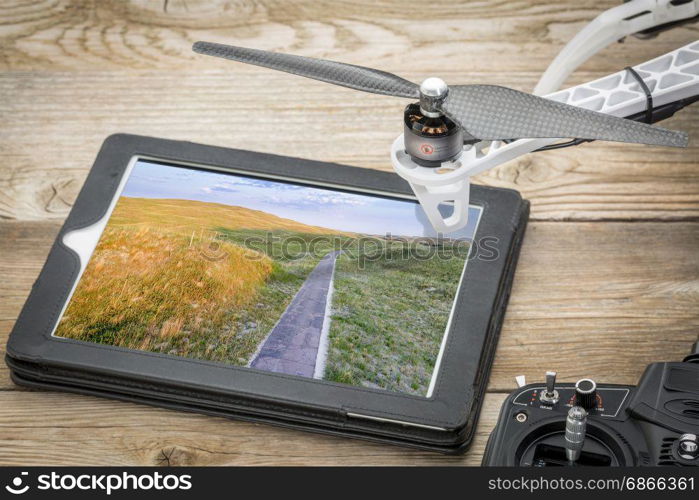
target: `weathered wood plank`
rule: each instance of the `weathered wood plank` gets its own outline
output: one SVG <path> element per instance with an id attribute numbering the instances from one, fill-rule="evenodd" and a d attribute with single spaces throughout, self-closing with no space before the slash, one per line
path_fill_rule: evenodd
<path id="1" fill-rule="evenodd" d="M 699 244 L 699 223 L 580 223 L 532 222 L 528 230 L 490 382 L 490 390 L 504 391 L 514 389 L 514 375 L 525 374 L 530 381 L 540 378 L 546 369 L 558 369 L 562 380 L 573 380 L 586 376 L 614 383 L 634 384 L 647 364 L 659 360 L 679 360 L 687 353 L 699 330 L 699 260 L 695 257 Z M 58 228 L 57 224 L 44 222 L 0 222 L 0 274 L 7 277 L 0 284 L 0 349 L 4 349 L 7 336 L 40 269 Z M 4 365 L 0 371 L 0 388 L 12 388 Z"/>
<path id="2" fill-rule="evenodd" d="M 490 394 L 486 398 L 475 440 L 470 451 L 464 456 L 455 457 L 308 433 L 205 416 L 158 409 L 140 405 L 61 393 L 27 391 L 23 392 L 0 392 L 0 408 L 6 409 L 0 413 L 0 464 L 9 465 L 301 465 L 479 465 L 487 437 L 494 426 L 504 394 Z M 52 408 L 47 418 L 46 408 Z"/>
<path id="3" fill-rule="evenodd" d="M 103 141 L 110 133 L 127 132 L 178 139 L 391 170 L 387 148 L 399 132 L 402 101 L 369 95 L 360 97 L 348 90 L 312 83 L 301 88 L 294 77 L 256 73 L 233 78 L 232 73 L 216 72 L 177 75 L 150 72 L 126 75 L 118 72 L 79 73 L 52 73 L 44 74 L 0 74 L 0 93 L 7 97 L 0 102 L 3 172 L 0 178 L 0 217 L 23 220 L 65 218 Z M 699 142 L 685 150 L 599 143 L 526 156 L 479 176 L 475 182 L 518 189 L 533 202 L 532 215 L 536 220 L 583 219 L 672 219 L 699 218 Z M 693 106 L 667 121 L 666 126 L 686 130 L 694 137 L 699 136 L 699 106 Z M 522 88 L 534 84 L 534 78 L 516 78 Z M 367 103 L 374 108 L 373 114 L 365 114 Z M 241 127 L 241 116 L 245 116 L 245 127 Z"/>
<path id="4" fill-rule="evenodd" d="M 574 381 L 584 376 L 613 383 L 635 384 L 649 362 L 681 360 L 687 354 L 699 331 L 699 261 L 696 250 L 699 246 L 699 223 L 565 223 L 547 222 L 530 224 L 519 264 L 491 378 L 490 389 L 514 389 L 514 376 L 524 373 L 529 381 L 542 380 L 544 371 L 550 369 L 558 370 L 560 380 Z"/>
<path id="5" fill-rule="evenodd" d="M 105 68 L 184 68 L 209 66 L 190 52 L 191 42 L 201 38 L 274 50 L 290 50 L 303 55 L 336 58 L 359 64 L 381 64 L 391 71 L 411 67 L 418 61 L 424 70 L 451 68 L 502 73 L 533 70 L 540 73 L 566 42 L 581 28 L 603 10 L 619 4 L 614 0 L 585 0 L 564 4 L 554 1 L 478 2 L 456 3 L 446 0 L 431 2 L 427 16 L 423 2 L 394 0 L 361 3 L 305 0 L 291 4 L 282 0 L 257 0 L 246 2 L 196 0 L 160 2 L 145 0 L 93 2 L 86 0 L 37 1 L 7 0 L 0 12 L 0 36 L 4 39 L 0 67 L 25 70 Z M 626 43 L 613 47 L 590 64 L 599 71 L 612 71 L 629 64 L 629 58 L 638 57 L 638 40 L 630 39 Z M 696 27 L 688 26 L 671 31 L 644 45 L 646 54 L 656 50 L 660 54 L 676 47 L 680 41 L 696 35 Z"/>
<path id="6" fill-rule="evenodd" d="M 429 21 L 415 14 L 423 5 L 392 1 L 328 6 L 327 2 L 295 2 L 293 8 L 278 0 L 259 1 L 233 6 L 223 2 L 162 2 L 95 2 L 65 0 L 58 2 L 7 2 L 0 13 L 0 79 L 1 148 L 6 175 L 0 176 L 0 217 L 24 220 L 65 217 L 103 140 L 109 133 L 131 132 L 390 170 L 387 147 L 400 131 L 403 101 L 353 92 L 249 66 L 198 56 L 190 52 L 191 41 L 205 38 L 377 66 L 417 80 L 437 72 L 450 82 L 498 83 L 529 91 L 554 54 L 584 23 L 613 2 L 582 1 L 568 6 L 555 2 L 438 3 Z M 682 219 L 699 217 L 698 151 L 696 141 L 686 150 L 598 144 L 528 156 L 482 175 L 478 182 L 519 189 L 534 202 L 533 217 L 540 220 L 583 219 Z M 695 24 L 664 33 L 650 43 L 630 38 L 623 44 L 615 44 L 585 64 L 570 82 L 585 81 L 676 48 L 698 38 Z M 699 133 L 698 106 L 693 106 L 665 125 L 686 130 L 694 137 Z"/>

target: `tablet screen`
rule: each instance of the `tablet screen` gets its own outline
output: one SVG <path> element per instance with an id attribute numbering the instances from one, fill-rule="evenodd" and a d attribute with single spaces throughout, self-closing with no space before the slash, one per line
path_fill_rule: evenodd
<path id="1" fill-rule="evenodd" d="M 300 183 L 139 159 L 134 162 L 54 334 L 60 337 L 233 365 L 421 396 L 431 395 L 457 292 L 482 210 L 470 206 L 468 227 L 447 235 L 436 235 L 419 205 L 413 200 Z"/>

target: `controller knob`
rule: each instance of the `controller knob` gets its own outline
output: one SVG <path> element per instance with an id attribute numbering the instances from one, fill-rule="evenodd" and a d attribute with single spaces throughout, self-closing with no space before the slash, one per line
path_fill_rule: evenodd
<path id="1" fill-rule="evenodd" d="M 576 405 L 580 406 L 587 410 L 597 407 L 597 398 L 596 383 L 591 379 L 581 379 L 575 383 L 575 399 Z"/>

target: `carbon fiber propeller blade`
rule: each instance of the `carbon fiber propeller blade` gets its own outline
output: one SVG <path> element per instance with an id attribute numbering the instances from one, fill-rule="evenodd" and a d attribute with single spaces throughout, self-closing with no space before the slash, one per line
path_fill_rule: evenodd
<path id="1" fill-rule="evenodd" d="M 449 92 L 440 109 L 471 135 L 483 140 L 499 140 L 525 138 L 570 138 L 589 139 L 679 147 L 686 147 L 688 142 L 687 134 L 597 112 L 539 97 L 504 87 L 488 85 L 449 86 Z"/>
<path id="2" fill-rule="evenodd" d="M 392 96 L 418 99 L 420 95 L 418 85 L 389 73 L 369 68 L 325 60 L 226 45 L 199 41 L 193 44 L 193 50 L 198 53 L 232 60 L 286 72 L 333 84 L 367 92 Z"/>
<path id="3" fill-rule="evenodd" d="M 689 139 L 685 133 L 669 130 L 568 105 L 504 87 L 487 85 L 451 86 L 445 100 L 437 106 L 473 137 L 483 140 L 503 140 L 523 138 L 572 138 L 648 144 L 679 147 L 686 147 Z M 194 52 L 274 69 L 362 91 L 392 96 L 419 99 L 421 95 L 419 86 L 395 75 L 374 69 L 325 60 L 206 42 L 196 42 L 193 46 Z"/>

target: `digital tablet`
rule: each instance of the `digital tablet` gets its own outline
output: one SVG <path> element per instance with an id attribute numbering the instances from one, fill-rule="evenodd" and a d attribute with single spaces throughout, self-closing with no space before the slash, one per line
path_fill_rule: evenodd
<path id="1" fill-rule="evenodd" d="M 448 451 L 464 450 L 472 436 L 504 311 L 529 207 L 514 191 L 473 186 L 468 226 L 452 234 L 436 233 L 405 182 L 392 173 L 136 136 L 116 135 L 106 141 L 10 337 L 7 360 L 17 383 L 102 395 L 172 407 Z"/>

